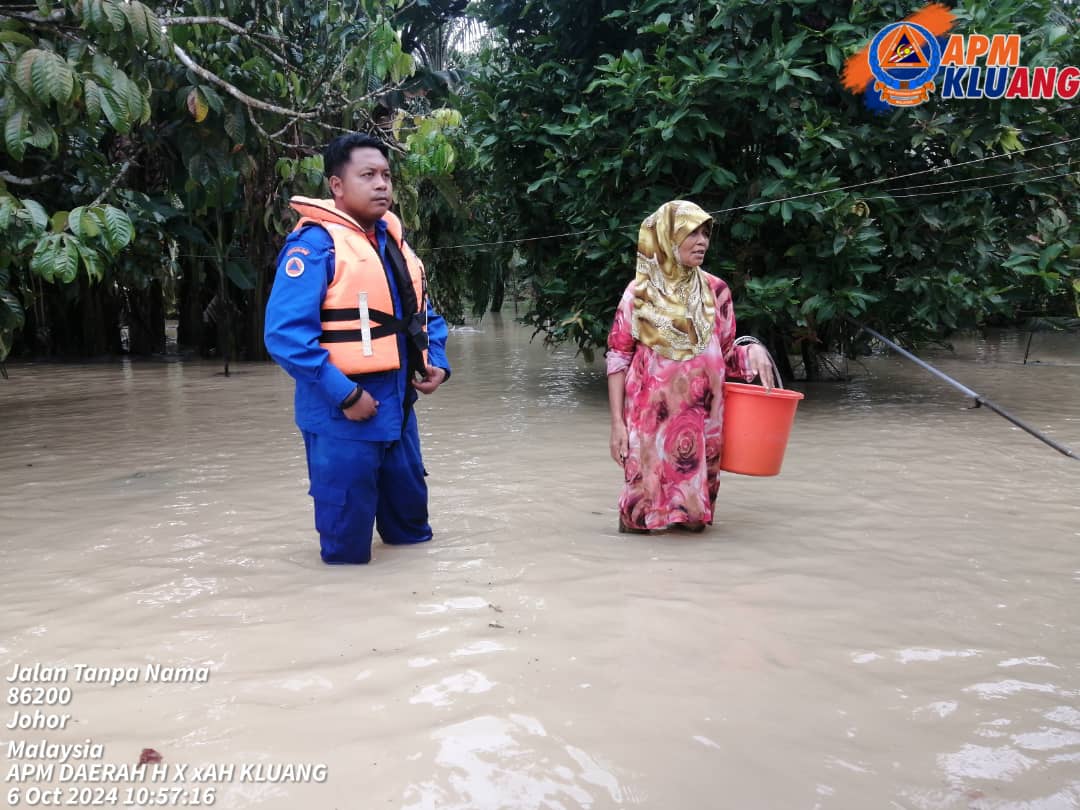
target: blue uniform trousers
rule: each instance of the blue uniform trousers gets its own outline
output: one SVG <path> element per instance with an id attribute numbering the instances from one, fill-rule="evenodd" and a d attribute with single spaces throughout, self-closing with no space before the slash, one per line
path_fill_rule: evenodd
<path id="1" fill-rule="evenodd" d="M 367 563 L 371 560 L 372 530 L 376 527 L 383 542 L 391 545 L 420 543 L 432 539 L 432 530 L 428 522 L 428 494 L 415 414 L 410 411 L 401 439 L 393 442 L 356 440 L 303 431 L 310 482 L 309 494 L 314 498 L 315 525 L 320 538 L 322 560 L 327 563 Z"/>

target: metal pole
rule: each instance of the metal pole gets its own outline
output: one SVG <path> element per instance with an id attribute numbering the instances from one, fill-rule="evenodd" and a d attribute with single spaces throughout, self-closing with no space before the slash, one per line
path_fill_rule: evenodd
<path id="1" fill-rule="evenodd" d="M 985 406 L 1062 454 L 1079 461 L 1080 456 L 1068 447 L 1054 440 L 1008 412 L 988 399 L 963 385 L 870 328 L 848 317 L 847 320 L 897 352 L 963 393 L 975 402 L 975 407 Z"/>

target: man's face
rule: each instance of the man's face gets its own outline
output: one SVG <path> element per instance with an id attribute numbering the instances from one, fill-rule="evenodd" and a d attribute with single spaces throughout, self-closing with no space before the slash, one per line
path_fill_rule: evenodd
<path id="1" fill-rule="evenodd" d="M 330 177 L 329 184 L 336 206 L 366 227 L 378 220 L 389 210 L 392 199 L 392 179 L 388 161 L 378 149 L 365 147 L 353 149 L 348 160 L 335 176 Z"/>

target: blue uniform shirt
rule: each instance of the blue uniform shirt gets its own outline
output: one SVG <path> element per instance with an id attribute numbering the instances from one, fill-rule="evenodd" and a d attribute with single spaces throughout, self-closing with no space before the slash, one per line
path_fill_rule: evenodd
<path id="1" fill-rule="evenodd" d="M 339 405 L 355 388 L 356 384 L 330 362 L 328 352 L 318 343 L 322 330 L 320 311 L 327 289 L 335 274 L 334 240 L 323 227 L 312 225 L 290 234 L 278 258 L 276 275 L 265 315 L 265 344 L 269 353 L 296 381 L 295 420 L 301 430 L 348 439 L 375 441 L 395 441 L 401 438 L 406 404 L 414 402 L 418 395 L 407 380 L 405 335 L 397 334 L 401 369 L 364 375 L 358 383 L 380 403 L 374 418 L 360 422 L 347 420 Z M 447 322 L 428 303 L 428 363 L 451 374 L 444 348 L 448 331 Z M 376 224 L 379 251 L 389 283 L 395 316 L 401 317 L 401 306 L 393 272 L 388 269 L 385 248 L 387 236 L 386 223 L 380 220 Z M 296 275 L 297 264 L 293 261 L 290 274 L 285 272 L 286 261 L 298 257 L 303 263 L 303 270 Z"/>

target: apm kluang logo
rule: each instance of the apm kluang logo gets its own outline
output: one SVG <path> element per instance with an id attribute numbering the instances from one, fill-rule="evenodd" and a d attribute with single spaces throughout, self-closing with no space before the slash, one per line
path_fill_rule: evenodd
<path id="1" fill-rule="evenodd" d="M 1020 66 L 1021 38 L 1019 34 L 971 35 L 948 34 L 955 24 L 955 17 L 946 6 L 933 3 L 900 22 L 882 28 L 868 45 L 847 60 L 842 77 L 843 84 L 852 93 L 864 95 L 869 107 L 881 109 L 916 106 L 927 101 L 933 92 L 939 91 L 942 99 L 1074 99 L 1080 91 L 1080 67 Z"/>
<path id="2" fill-rule="evenodd" d="M 880 31 L 869 46 L 868 57 L 870 68 L 875 80 L 874 89 L 879 92 L 883 101 L 894 106 L 912 106 L 924 103 L 935 88 L 934 80 L 941 64 L 941 47 L 929 30 L 915 23 L 903 22 L 890 25 Z"/>

